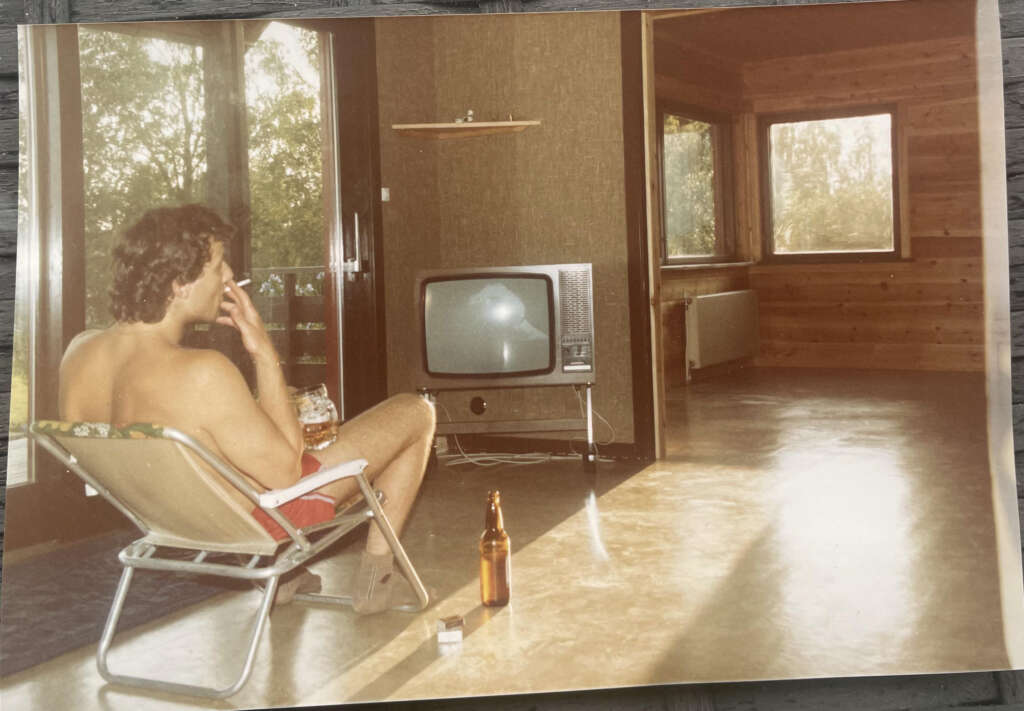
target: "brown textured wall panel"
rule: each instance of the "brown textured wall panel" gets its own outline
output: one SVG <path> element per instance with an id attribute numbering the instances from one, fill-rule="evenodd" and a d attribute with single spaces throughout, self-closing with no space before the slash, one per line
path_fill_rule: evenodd
<path id="1" fill-rule="evenodd" d="M 588 15 L 517 15 L 377 21 L 381 107 L 382 176 L 393 197 L 384 207 L 390 392 L 417 388 L 409 363 L 419 357 L 415 334 L 412 281 L 417 269 L 578 262 L 593 262 L 597 383 L 594 407 L 613 423 L 617 442 L 633 441 L 631 373 L 626 260 L 619 16 L 612 13 Z M 570 387 L 482 392 L 491 406 L 482 419 L 575 416 L 579 406 Z M 518 134 L 439 140 L 399 136 L 389 127 L 394 123 L 451 121 L 472 108 L 476 120 L 539 119 L 543 123 Z M 442 395 L 440 418 L 473 419 L 467 404 L 476 391 Z"/>

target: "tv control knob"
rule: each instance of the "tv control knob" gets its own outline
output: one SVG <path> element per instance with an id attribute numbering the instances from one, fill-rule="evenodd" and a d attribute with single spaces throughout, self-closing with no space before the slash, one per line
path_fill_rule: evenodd
<path id="1" fill-rule="evenodd" d="M 487 405 L 486 401 L 482 397 L 476 396 L 471 399 L 470 404 L 470 410 L 477 415 L 482 415 L 486 411 Z"/>

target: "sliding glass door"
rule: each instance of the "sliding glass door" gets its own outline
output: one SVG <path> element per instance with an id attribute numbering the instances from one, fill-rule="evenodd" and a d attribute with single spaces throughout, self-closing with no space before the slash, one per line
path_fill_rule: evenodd
<path id="1" fill-rule="evenodd" d="M 251 275 L 250 293 L 273 335 L 290 385 L 326 382 L 347 418 L 385 396 L 380 286 L 374 278 L 379 187 L 372 21 L 300 23 L 249 21 L 34 27 L 22 32 L 23 71 L 27 109 L 22 113 L 24 186 L 19 253 L 18 332 L 16 336 L 12 426 L 42 417 L 56 417 L 56 374 L 65 345 L 82 329 L 108 327 L 111 254 L 122 230 L 152 207 L 192 203 L 207 204 L 238 228 L 228 256 L 236 275 Z M 54 488 L 75 501 L 63 506 L 74 532 L 57 531 L 49 519 L 10 528 L 12 546 L 82 534 L 81 520 L 109 515 L 95 500 L 86 501 L 80 483 L 61 472 L 43 475 L 45 457 L 26 452 L 12 478 L 10 518 L 43 506 Z M 233 329 L 202 323 L 186 336 L 186 345 L 221 349 L 251 378 L 251 365 Z M 341 72 L 347 84 L 344 103 L 337 101 L 338 61 L 350 63 Z M 340 145 L 351 146 L 342 169 Z"/>

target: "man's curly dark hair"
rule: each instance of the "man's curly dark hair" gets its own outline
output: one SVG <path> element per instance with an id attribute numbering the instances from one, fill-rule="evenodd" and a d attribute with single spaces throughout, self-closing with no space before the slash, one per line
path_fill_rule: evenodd
<path id="1" fill-rule="evenodd" d="M 114 249 L 114 272 L 111 290 L 111 311 L 117 321 L 155 323 L 164 318 L 172 293 L 172 283 L 187 284 L 198 278 L 211 255 L 211 245 L 214 240 L 224 242 L 233 236 L 234 228 L 223 221 L 215 212 L 201 205 L 191 204 L 177 207 L 162 207 L 149 210 L 136 223 L 126 230 L 122 240 Z"/>

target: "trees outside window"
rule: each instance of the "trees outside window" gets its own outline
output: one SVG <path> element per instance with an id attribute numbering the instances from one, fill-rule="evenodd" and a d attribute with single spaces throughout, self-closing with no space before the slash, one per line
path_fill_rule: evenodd
<path id="1" fill-rule="evenodd" d="M 216 202 L 233 188 L 247 211 L 248 223 L 239 233 L 241 261 L 233 265 L 237 272 L 249 272 L 254 281 L 251 293 L 285 360 L 319 367 L 305 376 L 325 379 L 327 345 L 323 295 L 327 272 L 324 197 L 324 131 L 321 108 L 323 35 L 316 31 L 282 22 L 244 26 L 244 57 L 231 54 L 229 41 L 215 27 L 149 28 L 141 33 L 103 26 L 79 29 L 84 184 L 86 328 L 101 328 L 110 325 L 109 288 L 113 248 L 123 230 L 153 206 Z M 241 131 L 242 161 L 230 157 L 235 138 L 228 131 Z M 196 334 L 210 330 L 203 325 L 195 325 Z M 230 188 L 216 182 L 227 176 Z M 226 116 L 238 124 L 221 125 Z"/>
<path id="2" fill-rule="evenodd" d="M 894 257 L 899 253 L 894 204 L 893 118 L 891 113 L 876 113 L 852 116 L 818 117 L 798 120 L 766 119 L 762 122 L 765 153 L 767 157 L 765 194 L 766 220 L 766 252 L 771 258 L 827 255 L 855 257 Z"/>
<path id="3" fill-rule="evenodd" d="M 246 51 L 245 66 L 249 156 L 249 177 L 252 211 L 252 264 L 259 294 L 276 295 L 283 280 L 278 270 L 302 268 L 297 275 L 297 288 L 300 294 L 322 293 L 325 266 L 323 192 L 320 53 L 322 40 L 316 32 L 274 21 Z"/>
<path id="4" fill-rule="evenodd" d="M 696 111 L 662 110 L 660 127 L 663 198 L 663 261 L 667 263 L 706 262 L 731 257 L 728 223 L 724 206 L 726 199 L 725 191 L 728 156 L 727 130 L 720 121 Z"/>
<path id="5" fill-rule="evenodd" d="M 86 270 L 86 328 L 102 328 L 112 323 L 108 300 L 113 251 L 121 231 L 154 206 L 204 202 L 206 194 L 206 136 L 204 121 L 203 49 L 197 45 L 84 27 L 79 30 L 79 61 L 81 80 Z"/>

